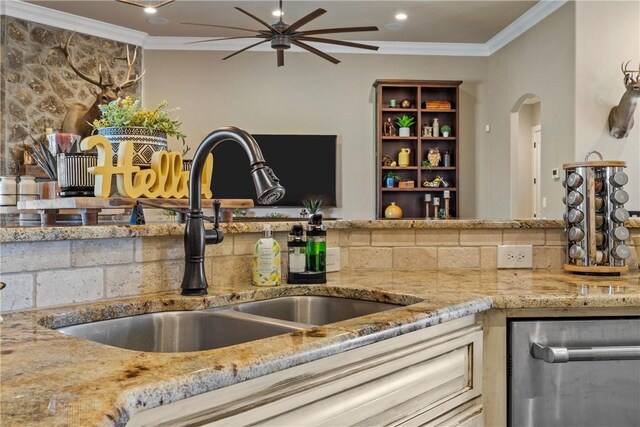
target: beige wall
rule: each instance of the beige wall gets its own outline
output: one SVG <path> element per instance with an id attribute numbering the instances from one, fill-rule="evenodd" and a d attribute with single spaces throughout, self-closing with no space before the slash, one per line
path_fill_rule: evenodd
<path id="1" fill-rule="evenodd" d="M 247 52 L 224 62 L 220 59 L 229 52 L 167 51 L 146 50 L 145 55 L 146 76 L 143 91 L 145 104 L 152 105 L 165 98 L 173 105 L 182 107 L 180 115 L 191 146 L 197 145 L 206 134 L 217 127 L 228 125 L 240 126 L 253 133 L 288 133 L 337 134 L 341 143 L 342 159 L 342 205 L 330 214 L 349 219 L 373 218 L 375 211 L 375 110 L 372 84 L 377 79 L 437 79 L 464 80 L 461 89 L 461 209 L 462 217 L 477 218 L 475 188 L 477 147 L 483 147 L 485 135 L 481 130 L 487 113 L 486 99 L 487 59 L 480 57 L 384 56 L 363 54 L 335 55 L 344 62 L 336 66 L 310 54 L 300 53 L 286 54 L 286 67 L 276 68 L 274 52 Z M 290 214 L 297 215 L 299 209 L 292 209 Z"/>
<path id="2" fill-rule="evenodd" d="M 540 121 L 542 126 L 542 196 L 547 198 L 547 208 L 542 209 L 542 217 L 559 218 L 563 210 L 562 199 L 563 189 L 559 181 L 552 180 L 551 169 L 561 167 L 562 163 L 572 160 L 574 151 L 574 72 L 575 44 L 574 5 L 571 1 L 489 58 L 489 121 L 491 129 L 486 148 L 479 152 L 478 164 L 486 165 L 487 172 L 478 175 L 480 199 L 476 205 L 480 218 L 508 218 L 517 216 L 517 206 L 511 206 L 509 196 L 511 187 L 510 176 L 514 179 L 513 185 L 517 187 L 517 170 L 510 164 L 512 160 L 510 142 L 510 113 L 517 101 L 525 94 L 534 94 L 541 99 Z"/>
<path id="3" fill-rule="evenodd" d="M 587 152 L 594 150 L 600 151 L 606 159 L 627 161 L 627 172 L 630 178 L 626 189 L 630 193 L 629 209 L 640 210 L 640 108 L 635 111 L 635 125 L 628 137 L 618 140 L 608 134 L 608 117 L 610 109 L 618 103 L 624 91 L 623 76 L 620 70 L 620 63 L 631 60 L 630 69 L 637 69 L 640 59 L 640 2 L 634 1 L 611 2 L 579 2 L 576 6 L 576 82 L 575 105 L 576 111 L 575 134 L 575 160 L 583 160 Z"/>

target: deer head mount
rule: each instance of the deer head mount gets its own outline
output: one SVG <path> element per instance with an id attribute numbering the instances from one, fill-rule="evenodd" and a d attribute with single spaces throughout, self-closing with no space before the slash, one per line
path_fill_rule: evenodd
<path id="1" fill-rule="evenodd" d="M 135 79 L 131 77 L 137 58 L 137 46 L 131 55 L 128 45 L 126 46 L 126 58 L 117 58 L 127 60 L 127 70 L 125 78 L 120 82 L 116 82 L 109 77 L 109 81 L 104 81 L 102 69 L 102 65 L 99 65 L 97 78 L 91 76 L 80 71 L 74 61 L 69 48 L 72 39 L 75 33 L 72 33 L 65 44 L 61 43 L 58 47 L 62 52 L 66 58 L 72 70 L 82 79 L 96 86 L 95 95 L 95 99 L 90 106 L 80 103 L 76 103 L 70 106 L 67 113 L 64 118 L 62 128 L 62 132 L 79 134 L 83 138 L 91 135 L 93 129 L 90 124 L 100 116 L 99 105 L 108 103 L 118 98 L 121 94 L 123 90 L 137 84 L 140 79 L 145 75 L 144 71 L 139 75 L 136 74 Z M 107 73 L 110 75 L 116 73 Z"/>
<path id="2" fill-rule="evenodd" d="M 621 64 L 621 70 L 624 76 L 624 83 L 626 90 L 617 106 L 613 107 L 610 112 L 608 120 L 610 135 L 618 139 L 627 137 L 634 124 L 634 115 L 640 96 L 640 63 L 638 70 L 628 70 L 627 68 L 630 61 Z"/>

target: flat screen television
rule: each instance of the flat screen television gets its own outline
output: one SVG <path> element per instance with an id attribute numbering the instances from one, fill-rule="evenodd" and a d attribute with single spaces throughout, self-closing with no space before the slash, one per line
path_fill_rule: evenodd
<path id="1" fill-rule="evenodd" d="M 267 165 L 272 168 L 286 191 L 284 198 L 272 206 L 289 207 L 301 207 L 303 200 L 322 198 L 327 207 L 337 207 L 336 200 L 337 135 L 274 135 L 254 134 L 253 136 L 259 144 Z M 214 159 L 213 177 L 211 186 L 214 198 L 229 199 L 252 199 L 256 207 L 262 206 L 257 203 L 255 189 L 250 174 L 249 162 L 246 154 L 240 145 L 231 141 L 224 141 L 216 146 L 213 151 Z"/>

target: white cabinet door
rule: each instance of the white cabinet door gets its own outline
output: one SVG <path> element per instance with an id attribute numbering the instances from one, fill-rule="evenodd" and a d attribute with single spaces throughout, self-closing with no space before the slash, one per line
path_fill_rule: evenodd
<path id="1" fill-rule="evenodd" d="M 129 425 L 244 425 L 302 426 L 381 425 L 420 425 L 437 418 L 481 394 L 482 331 L 472 316 L 412 332 L 332 356 L 150 410 L 134 414 Z"/>

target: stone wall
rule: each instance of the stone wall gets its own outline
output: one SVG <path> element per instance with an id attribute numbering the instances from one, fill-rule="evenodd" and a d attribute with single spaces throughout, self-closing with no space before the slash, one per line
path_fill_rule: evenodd
<path id="1" fill-rule="evenodd" d="M 78 102 L 89 106 L 96 100 L 93 90 L 98 88 L 78 77 L 70 67 L 60 49 L 55 47 L 66 42 L 71 33 L 66 30 L 2 15 L 0 23 L 1 60 L 0 71 L 0 103 L 2 107 L 0 116 L 0 174 L 16 173 L 11 157 L 11 148 L 24 142 L 31 142 L 30 135 L 42 139 L 47 127 L 59 129 L 69 106 Z M 72 41 L 70 50 L 80 71 L 96 78 L 101 64 L 104 81 L 121 81 L 126 74 L 126 44 L 83 34 L 76 34 Z M 142 61 L 142 49 L 139 50 L 134 73 L 140 73 Z M 129 93 L 140 96 L 140 83 L 129 89 Z M 133 45 L 129 49 L 133 54 Z"/>

